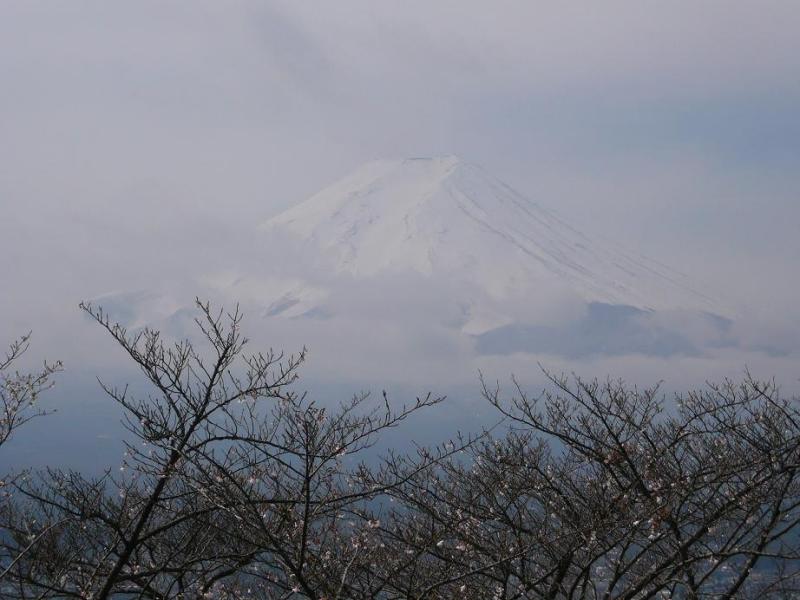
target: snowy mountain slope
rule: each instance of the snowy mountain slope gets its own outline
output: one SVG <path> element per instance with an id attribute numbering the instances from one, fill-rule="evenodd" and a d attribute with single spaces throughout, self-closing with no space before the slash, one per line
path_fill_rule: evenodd
<path id="1" fill-rule="evenodd" d="M 334 269 L 361 279 L 392 271 L 408 271 L 438 278 L 445 277 L 477 286 L 498 302 L 514 294 L 529 293 L 555 286 L 566 286 L 588 302 L 624 305 L 646 310 L 683 309 L 724 313 L 711 299 L 696 291 L 686 277 L 660 264 L 587 237 L 547 209 L 527 199 L 480 168 L 452 156 L 433 158 L 372 162 L 292 208 L 264 222 L 262 231 L 288 231 L 333 259 Z M 471 307 L 476 316 L 482 307 Z"/>
<path id="2" fill-rule="evenodd" d="M 443 348 L 463 347 L 480 354 L 551 353 L 574 357 L 602 354 L 685 355 L 734 345 L 728 311 L 695 289 L 685 276 L 655 262 L 584 235 L 554 213 L 522 196 L 475 165 L 450 157 L 371 162 L 317 194 L 269 220 L 253 231 L 253 249 L 247 257 L 231 256 L 231 271 L 199 274 L 189 282 L 174 282 L 162 290 L 112 295 L 97 299 L 133 328 L 151 324 L 175 332 L 184 330 L 194 295 L 228 306 L 239 302 L 247 313 L 269 321 L 268 329 L 294 332 L 305 340 L 325 335 L 338 339 L 376 335 L 378 329 L 393 331 L 384 337 L 408 336 L 424 344 L 447 340 Z"/>

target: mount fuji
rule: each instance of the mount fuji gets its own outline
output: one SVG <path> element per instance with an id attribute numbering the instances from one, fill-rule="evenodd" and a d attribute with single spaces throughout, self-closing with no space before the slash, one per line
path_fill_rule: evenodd
<path id="1" fill-rule="evenodd" d="M 727 336 L 731 323 L 726 310 L 699 289 L 689 278 L 664 265 L 584 234 L 548 209 L 522 195 L 477 166 L 451 156 L 370 162 L 304 201 L 262 223 L 252 235 L 282 240 L 315 259 L 316 268 L 308 268 L 290 252 L 278 260 L 284 271 L 264 269 L 201 277 L 199 281 L 217 296 L 255 306 L 264 319 L 334 319 L 343 315 L 356 319 L 367 303 L 379 319 L 424 319 L 430 311 L 437 324 L 471 338 L 479 353 L 541 352 L 575 356 L 601 352 L 663 354 L 698 352 L 698 335 L 716 345 L 731 343 Z M 125 305 L 126 314 L 135 315 L 135 323 L 158 321 L 183 314 L 184 308 L 178 300 L 165 301 L 160 293 L 108 295 L 97 302 Z M 433 288 L 438 304 L 448 304 L 447 310 L 403 312 L 402 307 Z M 356 304 L 346 297 L 348 288 L 358 289 L 362 299 Z M 172 307 L 159 315 L 149 314 L 153 306 Z M 553 306 L 570 308 L 554 317 Z M 385 285 L 393 280 L 406 282 L 400 286 Z M 395 307 L 381 313 L 380 305 Z"/>

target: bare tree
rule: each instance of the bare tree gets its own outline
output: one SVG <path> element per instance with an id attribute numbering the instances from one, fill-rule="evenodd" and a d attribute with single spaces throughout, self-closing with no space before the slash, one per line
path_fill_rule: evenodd
<path id="1" fill-rule="evenodd" d="M 19 501 L 5 518 L 10 553 L 34 539 L 39 541 L 9 573 L 8 597 L 108 597 L 190 598 L 206 595 L 233 597 L 250 591 L 276 598 L 299 591 L 312 598 L 334 597 L 347 586 L 348 572 L 336 569 L 342 557 L 342 538 L 349 544 L 370 529 L 369 505 L 390 482 L 379 482 L 366 466 L 351 460 L 371 446 L 380 432 L 399 423 L 412 413 L 440 401 L 429 396 L 394 411 L 386 401 L 378 408 L 369 408 L 365 394 L 333 409 L 324 409 L 292 389 L 305 354 L 286 357 L 273 352 L 246 354 L 239 311 L 226 314 L 198 301 L 200 316 L 196 322 L 209 348 L 205 354 L 191 341 L 166 342 L 159 333 L 148 329 L 132 334 L 110 321 L 103 311 L 84 304 L 83 309 L 106 329 L 142 371 L 155 392 L 145 398 L 103 383 L 103 390 L 125 410 L 125 425 L 131 435 L 122 469 L 91 480 L 74 473 L 50 472 L 15 485 Z M 434 458 L 423 454 L 416 468 L 422 468 Z"/>
<path id="2" fill-rule="evenodd" d="M 3 446 L 20 427 L 34 418 L 44 415 L 48 412 L 39 407 L 37 402 L 41 394 L 53 385 L 52 376 L 61 370 L 62 366 L 60 362 L 52 363 L 45 362 L 39 370 L 33 373 L 21 372 L 13 368 L 23 354 L 28 350 L 31 337 L 29 333 L 12 342 L 4 356 L 0 360 L 0 446 Z M 36 540 L 35 539 L 9 553 L 0 548 L 0 582 L 4 579 L 8 572 L 22 557 L 27 550 Z M 7 512 L 10 496 L 9 491 L 20 474 L 10 473 L 0 477 L 0 513 Z"/>
<path id="3" fill-rule="evenodd" d="M 657 387 L 640 390 L 622 384 L 550 376 L 550 390 L 532 398 L 517 384 L 510 400 L 482 381 L 482 394 L 504 420 L 501 429 L 410 453 L 390 452 L 378 461 L 372 450 L 383 432 L 441 399 L 426 396 L 398 408 L 362 393 L 339 405 L 321 405 L 294 389 L 305 354 L 246 353 L 239 311 L 226 314 L 198 301 L 198 328 L 206 343 L 170 342 L 151 329 L 131 334 L 91 306 L 82 307 L 114 338 L 142 372 L 154 391 L 146 397 L 103 383 L 103 390 L 124 409 L 129 438 L 123 467 L 91 480 L 76 473 L 52 470 L 13 482 L 14 496 L 2 510 L 3 598 L 104 598 L 431 599 L 495 599 L 785 598 L 800 595 L 800 413 L 796 401 L 783 398 L 774 382 L 761 383 L 748 375 L 742 384 L 712 385 L 667 402 Z"/>
<path id="4" fill-rule="evenodd" d="M 410 598 L 620 598 L 703 598 L 784 597 L 797 592 L 800 557 L 798 522 L 800 518 L 800 415 L 795 402 L 782 399 L 774 383 L 760 383 L 749 377 L 739 386 L 729 382 L 676 398 L 676 407 L 667 411 L 657 389 L 635 390 L 618 383 L 550 378 L 556 391 L 532 400 L 518 385 L 516 398 L 504 403 L 497 388 L 483 387 L 485 397 L 511 421 L 508 436 L 471 446 L 470 459 L 445 463 L 435 472 L 427 471 L 398 490 L 398 500 L 407 507 L 402 543 L 415 552 L 423 548 L 415 540 L 433 536 L 440 538 L 435 552 L 423 552 L 424 576 L 409 574 L 404 595 Z"/>
<path id="5" fill-rule="evenodd" d="M 6 443 L 17 429 L 35 417 L 43 415 L 47 412 L 38 407 L 37 402 L 42 392 L 53 386 L 52 376 L 62 369 L 61 362 L 51 363 L 45 362 L 41 369 L 33 373 L 22 373 L 12 369 L 29 347 L 31 336 L 30 332 L 14 341 L 10 345 L 4 356 L 0 358 L 0 446 Z"/>

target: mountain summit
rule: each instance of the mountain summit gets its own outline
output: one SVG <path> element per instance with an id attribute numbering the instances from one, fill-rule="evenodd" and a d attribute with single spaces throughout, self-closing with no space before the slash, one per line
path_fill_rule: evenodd
<path id="1" fill-rule="evenodd" d="M 487 173 L 484 169 L 453 156 L 372 161 L 298 205 L 264 222 L 262 230 L 279 230 L 293 234 L 333 259 L 335 269 L 361 280 L 384 273 L 404 271 L 476 285 L 496 300 L 512 295 L 553 286 L 568 287 L 585 301 L 628 306 L 643 310 L 684 309 L 719 313 L 710 299 L 695 291 L 686 277 L 658 263 L 588 237 L 551 212 Z"/>
<path id="2" fill-rule="evenodd" d="M 262 255 L 231 257 L 231 271 L 204 274 L 185 285 L 173 282 L 173 290 L 108 295 L 97 300 L 116 314 L 127 316 L 124 324 L 134 328 L 152 323 L 180 334 L 187 314 L 186 299 L 198 294 L 228 304 L 236 302 L 269 322 L 267 329 L 286 331 L 320 344 L 353 336 L 387 341 L 392 348 L 406 338 L 410 347 L 438 347 L 443 353 L 467 348 L 478 355 L 525 353 L 576 356 L 637 353 L 660 356 L 699 353 L 707 345 L 719 348 L 736 343 L 731 334 L 732 321 L 682 275 L 660 264 L 584 234 L 550 210 L 525 197 L 478 167 L 452 156 L 371 162 L 306 200 L 266 221 L 253 235 Z"/>

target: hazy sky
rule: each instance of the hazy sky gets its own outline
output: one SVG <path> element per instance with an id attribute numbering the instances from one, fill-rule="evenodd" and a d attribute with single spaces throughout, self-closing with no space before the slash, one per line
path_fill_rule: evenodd
<path id="1" fill-rule="evenodd" d="M 235 258 L 240 232 L 314 192 L 361 163 L 374 158 L 455 154 L 477 163 L 589 233 L 615 239 L 694 276 L 730 304 L 747 307 L 776 332 L 800 320 L 800 54 L 798 2 L 621 2 L 572 4 L 504 1 L 428 0 L 310 2 L 4 1 L 0 5 L 0 253 L 2 264 L 0 339 L 34 328 L 43 340 L 70 341 L 77 300 L 185 275 L 189 264 L 218 266 Z"/>

